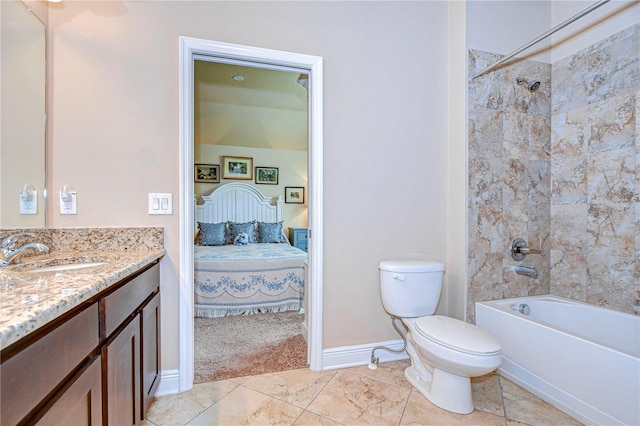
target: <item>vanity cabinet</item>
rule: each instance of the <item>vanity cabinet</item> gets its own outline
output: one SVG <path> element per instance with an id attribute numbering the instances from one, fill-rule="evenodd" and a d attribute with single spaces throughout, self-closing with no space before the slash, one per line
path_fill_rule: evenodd
<path id="1" fill-rule="evenodd" d="M 0 425 L 29 424 L 56 425 L 66 424 L 81 425 L 139 425 L 159 384 L 160 368 L 160 313 L 159 266 L 157 262 L 132 277 L 128 277 L 12 345 L 2 350 L 0 369 Z"/>
<path id="2" fill-rule="evenodd" d="M 2 351 L 2 363 L 0 367 L 0 394 L 1 398 L 0 425 L 15 425 L 26 419 L 36 417 L 36 413 L 47 409 L 48 401 L 55 400 L 66 390 L 61 384 L 73 383 L 75 373 L 83 369 L 87 359 L 92 360 L 97 354 L 96 350 L 99 344 L 99 318 L 97 304 L 93 303 L 78 312 L 68 315 L 58 321 L 54 320 L 41 331 L 35 331 L 33 336 L 28 336 L 24 346 L 19 342 Z"/>
<path id="3" fill-rule="evenodd" d="M 150 406 L 160 382 L 161 369 L 160 360 L 160 292 L 158 291 L 142 309 L 140 320 L 141 320 L 141 361 L 142 387 L 141 391 L 142 411 L 143 418 Z"/>
<path id="4" fill-rule="evenodd" d="M 140 369 L 140 332 L 139 321 L 132 320 L 106 344 L 102 349 L 103 364 L 105 373 L 103 379 L 103 407 L 104 423 L 110 425 L 134 425 L 139 423 L 141 402 L 139 397 Z"/>
<path id="5" fill-rule="evenodd" d="M 44 416 L 36 423 L 39 425 L 72 425 L 76 426 L 93 425 L 98 425 L 102 423 L 102 365 L 100 356 L 98 356 L 79 372 L 78 376 L 70 381 L 69 386 L 60 392 L 61 396 L 50 408 L 46 410 Z"/>
<path id="6" fill-rule="evenodd" d="M 105 374 L 103 376 L 103 409 L 105 424 L 116 425 L 136 425 L 142 420 L 159 380 L 159 267 L 156 265 L 108 295 L 100 299 L 100 312 L 104 319 L 101 323 L 101 335 L 107 342 L 101 347 Z"/>

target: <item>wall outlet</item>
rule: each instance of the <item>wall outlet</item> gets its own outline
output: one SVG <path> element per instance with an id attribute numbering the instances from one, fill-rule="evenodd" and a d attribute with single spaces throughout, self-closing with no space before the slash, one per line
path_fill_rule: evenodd
<path id="1" fill-rule="evenodd" d="M 37 191 L 31 191 L 30 197 L 27 197 L 20 195 L 19 200 L 19 213 L 22 215 L 37 215 Z M 30 200 L 24 198 L 31 198 Z"/>
<path id="2" fill-rule="evenodd" d="M 64 197 L 62 191 L 60 193 L 60 214 L 67 215 L 73 215 L 77 214 L 77 194 L 75 191 L 67 193 L 67 201 Z"/>
<path id="3" fill-rule="evenodd" d="M 163 214 L 168 215 L 172 214 L 172 193 L 149 193 L 149 207 L 148 212 L 149 214 L 158 215 Z"/>

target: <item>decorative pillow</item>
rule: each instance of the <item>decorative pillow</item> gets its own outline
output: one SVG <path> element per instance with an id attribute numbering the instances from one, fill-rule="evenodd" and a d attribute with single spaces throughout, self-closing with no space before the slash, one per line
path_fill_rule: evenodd
<path id="1" fill-rule="evenodd" d="M 256 243 L 255 232 L 255 221 L 246 223 L 242 223 L 228 222 L 228 232 L 226 240 L 228 244 L 233 244 L 236 237 L 241 233 L 246 233 L 248 236 L 248 243 Z"/>
<path id="2" fill-rule="evenodd" d="M 200 229 L 199 236 L 199 245 L 206 246 L 225 245 L 225 237 L 226 223 L 206 223 L 198 222 L 199 228 Z"/>
<path id="3" fill-rule="evenodd" d="M 282 222 L 274 223 L 270 223 L 258 222 L 257 231 L 257 241 L 260 243 L 282 243 Z"/>

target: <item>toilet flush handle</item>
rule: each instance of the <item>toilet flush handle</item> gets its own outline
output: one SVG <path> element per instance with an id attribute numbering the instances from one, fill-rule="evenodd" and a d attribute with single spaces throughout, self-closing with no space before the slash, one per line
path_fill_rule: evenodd
<path id="1" fill-rule="evenodd" d="M 396 280 L 403 281 L 405 280 L 405 275 L 401 275 L 400 273 L 400 275 L 396 274 L 397 275 L 393 275 L 392 278 Z"/>

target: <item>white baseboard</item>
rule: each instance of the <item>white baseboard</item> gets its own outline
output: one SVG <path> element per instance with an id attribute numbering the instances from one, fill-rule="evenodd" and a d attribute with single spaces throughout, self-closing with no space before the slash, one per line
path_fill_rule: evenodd
<path id="1" fill-rule="evenodd" d="M 179 368 L 174 370 L 165 370 L 161 371 L 161 380 L 157 390 L 155 396 L 161 396 L 173 394 L 176 394 L 180 392 L 180 372 Z"/>
<path id="2" fill-rule="evenodd" d="M 322 362 L 323 370 L 328 370 L 358 366 L 363 365 L 368 365 L 371 361 L 372 350 L 376 347 L 381 346 L 388 347 L 395 350 L 401 349 L 403 345 L 402 339 L 390 341 L 368 344 L 342 347 L 327 349 L 323 350 L 323 360 Z M 378 348 L 375 352 L 375 356 L 379 358 L 379 362 L 384 362 L 408 359 L 407 352 L 397 353 L 389 352 Z"/>
<path id="3" fill-rule="evenodd" d="M 373 348 L 382 346 L 397 350 L 401 349 L 403 345 L 402 340 L 389 341 L 376 343 L 342 347 L 327 349 L 323 350 L 322 359 L 323 370 L 329 370 L 367 365 L 371 362 L 371 356 Z M 180 369 L 174 370 L 163 370 L 161 373 L 161 381 L 155 396 L 161 396 L 180 393 Z M 379 362 L 384 362 L 408 359 L 407 352 L 398 353 L 394 353 L 379 349 L 375 351 L 375 356 L 379 358 Z"/>

